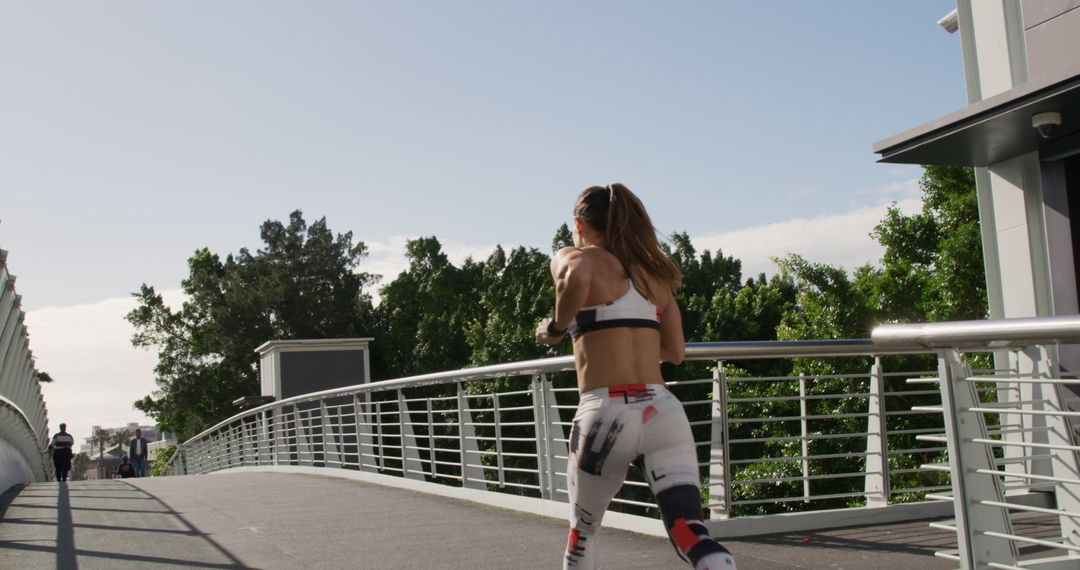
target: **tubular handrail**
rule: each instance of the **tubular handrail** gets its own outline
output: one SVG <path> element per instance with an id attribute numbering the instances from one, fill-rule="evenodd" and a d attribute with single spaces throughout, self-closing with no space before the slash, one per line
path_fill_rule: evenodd
<path id="1" fill-rule="evenodd" d="M 24 426 L 31 434 L 35 443 L 39 441 L 39 436 L 38 431 L 34 428 L 33 424 L 21 408 L 12 401 L 4 396 L 0 395 L 0 406 L 1 406 L 11 409 L 21 421 Z"/>
<path id="2" fill-rule="evenodd" d="M 198 440 L 243 417 L 280 406 L 316 401 L 331 397 L 346 396 L 368 392 L 517 376 L 569 371 L 574 369 L 573 356 L 561 356 L 431 373 L 319 391 L 274 401 L 242 411 L 206 429 L 185 442 Z M 732 360 L 758 358 L 779 358 L 839 356 L 867 356 L 926 353 L 926 348 L 913 343 L 907 344 L 899 343 L 886 347 L 879 346 L 869 339 L 851 339 L 846 340 L 766 341 L 698 342 L 686 343 L 685 359 L 689 361 Z"/>
<path id="3" fill-rule="evenodd" d="M 7 252 L 0 248 L 0 407 L 12 411 L 11 421 L 4 421 L 0 426 L 0 439 L 14 444 L 31 470 L 33 478 L 39 481 L 47 480 L 51 467 L 42 449 L 47 442 L 48 424 L 47 411 L 41 390 L 27 331 L 24 322 L 26 316 L 21 307 L 21 297 L 15 290 L 16 277 L 10 273 L 7 264 Z"/>
<path id="4" fill-rule="evenodd" d="M 912 324 L 895 324 L 879 326 L 872 331 L 871 340 L 875 346 L 887 347 L 958 348 L 979 347 L 985 349 L 1000 349 L 1019 348 L 1035 344 L 1080 342 L 1080 315 L 1060 315 L 1048 317 L 1036 317 Z"/>
<path id="5" fill-rule="evenodd" d="M 42 440 L 38 431 L 22 409 L 12 401 L 4 396 L 0 396 L 0 406 L 9 410 L 20 420 L 21 427 L 25 429 L 25 434 L 30 436 L 29 444 L 24 437 L 19 442 L 12 442 L 23 454 L 26 459 L 34 458 L 35 457 L 41 459 L 41 465 L 34 465 L 34 471 L 37 472 L 39 467 L 42 473 L 47 469 L 47 464 L 44 459 L 45 455 L 45 450 L 39 449 L 39 442 Z"/>
<path id="6" fill-rule="evenodd" d="M 1037 343 L 1075 341 L 1080 343 L 1080 316 L 1067 316 L 919 324 L 893 324 L 879 326 L 872 331 L 870 339 L 770 341 L 686 342 L 685 360 L 740 360 L 762 358 L 869 356 L 925 353 L 929 349 L 945 346 L 990 349 L 1015 348 Z M 455 382 L 566 371 L 573 369 L 573 357 L 563 356 L 424 374 L 321 391 L 275 401 L 242 411 L 191 437 L 189 441 L 197 440 L 244 416 L 283 405 L 315 401 L 330 397 L 351 395 L 368 391 L 407 388 Z"/>

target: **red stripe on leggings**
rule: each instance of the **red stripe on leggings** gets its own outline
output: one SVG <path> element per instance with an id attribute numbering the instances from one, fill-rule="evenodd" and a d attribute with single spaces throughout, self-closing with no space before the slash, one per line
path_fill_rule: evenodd
<path id="1" fill-rule="evenodd" d="M 643 392 L 647 390 L 647 384 L 628 384 L 626 385 L 613 386 L 609 387 L 609 397 L 622 397 L 628 395 L 634 395 L 632 394 Z"/>
<path id="2" fill-rule="evenodd" d="M 576 529 L 571 529 L 569 533 L 569 538 L 567 548 L 567 552 L 575 553 L 578 549 L 579 536 L 579 531 Z"/>
<path id="3" fill-rule="evenodd" d="M 690 528 L 687 522 L 684 518 L 679 518 L 674 521 L 671 531 L 672 538 L 678 547 L 683 553 L 687 553 L 692 548 L 700 541 L 699 535 Z"/>

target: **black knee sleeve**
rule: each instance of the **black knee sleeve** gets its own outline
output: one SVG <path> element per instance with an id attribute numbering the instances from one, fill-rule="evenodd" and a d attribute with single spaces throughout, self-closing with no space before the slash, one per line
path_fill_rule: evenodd
<path id="1" fill-rule="evenodd" d="M 673 545 L 681 557 L 692 565 L 705 556 L 712 553 L 728 553 L 728 551 L 711 536 L 702 521 L 702 513 L 699 489 L 692 485 L 678 485 L 657 493 L 657 501 L 666 530 Z"/>

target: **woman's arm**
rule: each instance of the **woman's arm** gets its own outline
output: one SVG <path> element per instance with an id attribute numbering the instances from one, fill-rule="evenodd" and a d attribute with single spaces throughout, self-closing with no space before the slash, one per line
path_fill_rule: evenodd
<path id="1" fill-rule="evenodd" d="M 591 266 L 588 255 L 583 251 L 574 247 L 567 247 L 556 253 L 551 262 L 551 270 L 556 289 L 555 316 L 541 321 L 536 332 L 536 339 L 543 344 L 554 345 L 561 341 L 564 335 L 552 336 L 548 332 L 548 325 L 557 330 L 565 330 L 573 320 L 578 311 L 583 307 L 588 294 L 592 276 Z"/>
<path id="2" fill-rule="evenodd" d="M 662 312 L 661 325 L 661 345 L 660 356 L 662 361 L 674 364 L 679 364 L 683 361 L 685 353 L 685 341 L 680 310 L 673 294 L 668 294 L 664 303 L 661 308 Z"/>

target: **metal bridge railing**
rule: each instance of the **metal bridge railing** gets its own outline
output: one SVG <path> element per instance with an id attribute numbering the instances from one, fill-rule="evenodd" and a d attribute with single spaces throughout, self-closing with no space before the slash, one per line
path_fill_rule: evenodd
<path id="1" fill-rule="evenodd" d="M 719 536 L 739 536 L 947 515 L 955 516 L 955 523 L 937 524 L 956 531 L 960 549 L 940 555 L 958 560 L 963 568 L 1022 568 L 1032 556 L 1073 563 L 1077 548 L 1077 449 L 1060 392 L 1062 384 L 1055 343 L 1080 343 L 1080 316 L 919 326 L 891 325 L 875 329 L 872 340 L 702 343 L 688 344 L 687 361 L 709 363 L 710 374 L 668 384 L 687 408 L 698 448 L 710 529 Z M 277 401 L 239 414 L 184 442 L 170 461 L 169 474 L 191 474 L 246 467 L 319 468 L 365 474 L 385 481 L 410 480 L 435 493 L 440 489 L 472 489 L 498 505 L 500 496 L 532 497 L 542 505 L 566 505 L 567 436 L 577 401 L 571 358 L 563 357 L 453 371 L 361 385 Z M 657 513 L 643 480 L 633 472 L 611 507 L 633 520 L 653 520 Z M 834 371 L 791 376 L 751 373 L 776 359 L 805 358 L 806 369 Z M 964 354 L 995 351 L 1007 367 L 971 372 Z M 1045 521 L 1025 520 L 1034 514 L 1053 521 L 1049 532 Z M 900 367 L 914 363 L 922 366 L 910 371 Z M 1027 554 L 1026 544 L 1042 549 Z"/>
<path id="2" fill-rule="evenodd" d="M 25 315 L 20 306 L 21 297 L 14 291 L 15 277 L 9 273 L 6 263 L 7 252 L 0 249 L 0 441 L 17 450 L 32 478 L 44 482 L 52 471 L 52 467 L 43 451 L 48 444 L 47 414 L 24 322 Z M 15 481 L 26 478 L 15 465 L 2 465 L 0 469 L 0 492 L 6 489 L 6 484 L 30 481 Z"/>
<path id="3" fill-rule="evenodd" d="M 937 349 L 939 368 L 935 381 L 940 387 L 945 423 L 943 434 L 921 436 L 921 440 L 946 443 L 949 461 L 930 464 L 926 468 L 949 473 L 953 483 L 950 491 L 929 497 L 954 502 L 955 521 L 931 525 L 957 533 L 958 549 L 936 553 L 941 557 L 955 560 L 965 569 L 1080 568 L 1080 449 L 1073 423 L 1080 413 L 1067 408 L 1063 387 L 1080 385 L 1074 372 L 1062 368 L 1058 344 L 1077 344 L 1080 333 L 1080 316 L 881 327 L 872 336 L 878 344 L 908 346 L 916 344 Z M 964 362 L 960 353 L 978 346 L 1011 347 L 1010 370 L 991 374 L 974 373 Z"/>

